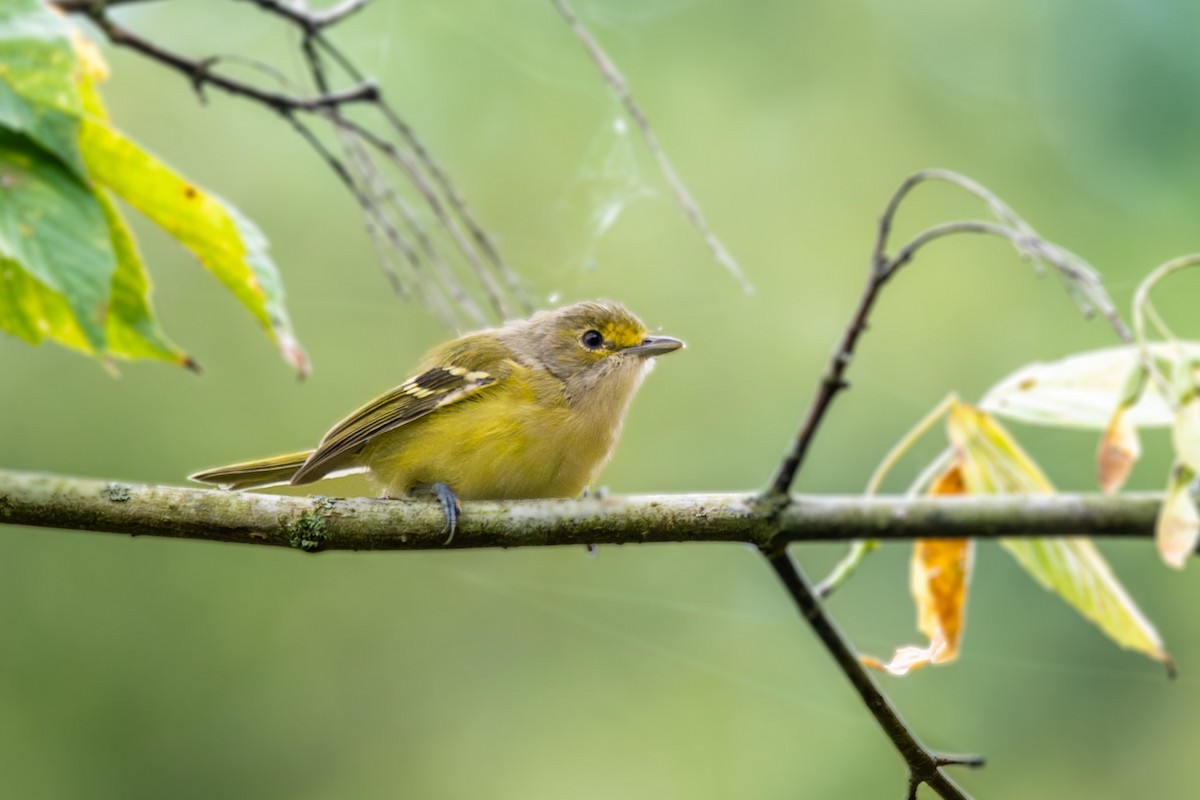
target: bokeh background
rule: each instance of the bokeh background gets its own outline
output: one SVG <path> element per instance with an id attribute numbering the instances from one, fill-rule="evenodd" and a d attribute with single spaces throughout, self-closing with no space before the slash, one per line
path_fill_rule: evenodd
<path id="1" fill-rule="evenodd" d="M 755 490 L 770 476 L 862 285 L 878 212 L 904 174 L 930 165 L 957 169 L 990 186 L 1042 232 L 1100 267 L 1123 313 L 1139 278 L 1162 260 L 1200 247 L 1199 6 L 1183 0 L 1139 4 L 1109 0 L 722 2 L 715 0 L 580 0 L 575 5 L 625 73 L 680 173 L 758 290 L 745 297 L 684 220 L 637 139 L 617 132 L 620 108 L 549 3 L 380 1 L 338 30 L 338 40 L 367 66 L 445 164 L 543 305 L 601 296 L 622 299 L 657 329 L 686 338 L 690 349 L 662 362 L 640 394 L 604 483 L 614 492 Z M 6 527 L 0 564 L 0 795 L 35 798 L 554 798 L 899 797 L 902 764 L 754 552 L 742 546 L 698 545 L 476 552 L 305 555 L 233 546 Z M 316 363 L 312 379 L 299 384 L 236 302 L 161 233 L 139 226 L 164 327 L 206 366 L 202 378 L 160 364 L 125 365 L 118 380 L 75 353 L 0 339 L 0 466 L 171 484 L 197 468 L 307 446 L 345 412 L 399 381 L 423 351 L 448 335 L 427 311 L 391 297 L 352 203 L 329 172 L 276 116 L 214 92 L 202 107 L 181 78 L 127 53 L 112 52 L 108 98 L 116 121 L 148 147 L 252 216 L 271 237 L 298 333 Z M 1104 552 L 1161 631 L 1181 670 L 1172 684 L 1157 665 L 1119 650 L 987 543 L 980 546 L 962 662 L 883 683 L 917 732 L 934 747 L 987 754 L 987 769 L 955 775 L 979 797 L 1195 797 L 1200 785 L 1192 764 L 1200 728 L 1200 640 L 1194 634 L 1200 575 L 1167 571 L 1146 542 L 1103 543 Z M 1082 319 L 1055 279 L 1040 279 L 999 241 L 963 237 L 933 246 L 890 287 L 798 488 L 814 492 L 858 492 L 887 447 L 950 390 L 970 399 L 1017 366 L 1115 342 L 1103 323 Z M 241 51 L 300 69 L 293 38 L 248 4 L 174 1 L 120 9 L 130 26 L 196 55 Z M 917 641 L 907 589 L 907 548 L 887 546 L 831 601 L 831 611 L 865 653 Z M 1091 490 L 1094 434 L 1012 427 L 1061 488 Z M 929 186 L 903 210 L 900 233 L 983 209 L 949 187 Z M 1162 294 L 1162 312 L 1186 333 L 1200 284 L 1183 276 Z M 1132 487 L 1159 488 L 1167 470 L 1164 436 L 1153 433 Z M 831 565 L 840 548 L 811 545 L 800 556 L 814 575 Z"/>

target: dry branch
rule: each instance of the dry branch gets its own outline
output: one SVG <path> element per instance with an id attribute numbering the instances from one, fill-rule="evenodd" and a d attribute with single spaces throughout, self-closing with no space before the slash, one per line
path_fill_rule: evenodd
<path id="1" fill-rule="evenodd" d="M 865 537 L 889 540 L 973 536 L 978 538 L 1074 535 L 1151 538 L 1162 495 L 1146 493 L 1112 497 L 1097 495 L 999 496 L 946 499 L 838 496 L 794 496 L 782 512 L 772 518 L 750 493 L 736 494 L 644 495 L 578 499 L 465 503 L 460 528 L 448 548 L 464 548 L 681 542 L 742 542 L 765 548 L 801 541 L 845 541 Z M 139 484 L 0 470 L 0 523 L 297 548 L 305 551 L 446 549 L 442 511 L 434 503 L 358 498 L 297 497 Z"/>

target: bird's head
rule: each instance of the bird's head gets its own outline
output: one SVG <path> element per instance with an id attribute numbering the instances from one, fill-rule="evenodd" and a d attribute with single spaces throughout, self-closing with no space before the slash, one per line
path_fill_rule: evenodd
<path id="1" fill-rule="evenodd" d="M 565 382 L 572 397 L 606 388 L 625 394 L 635 388 L 655 357 L 667 354 L 684 346 L 681 340 L 668 336 L 650 335 L 644 324 L 621 304 L 610 301 L 590 301 L 536 313 L 527 320 L 508 324 L 506 331 L 516 351 L 528 356 Z"/>

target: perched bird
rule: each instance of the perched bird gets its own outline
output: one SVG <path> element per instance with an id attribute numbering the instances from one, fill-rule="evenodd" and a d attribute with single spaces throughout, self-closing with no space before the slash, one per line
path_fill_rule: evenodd
<path id="1" fill-rule="evenodd" d="M 431 494 L 441 501 L 451 538 L 457 525 L 458 500 L 575 497 L 588 487 L 612 453 L 631 400 L 656 357 L 684 347 L 683 341 L 667 336 L 651 336 L 639 319 L 615 301 L 579 303 L 462 336 L 432 349 L 408 380 L 350 414 L 326 433 L 315 449 L 198 472 L 190 479 L 235 490 L 282 484 L 302 484 L 352 472 L 366 472 L 387 498 Z"/>

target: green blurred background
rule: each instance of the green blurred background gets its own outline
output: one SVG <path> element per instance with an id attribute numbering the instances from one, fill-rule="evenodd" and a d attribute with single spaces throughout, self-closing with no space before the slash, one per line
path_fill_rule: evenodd
<path id="1" fill-rule="evenodd" d="M 614 492 L 754 490 L 770 476 L 862 285 L 878 212 L 904 174 L 930 165 L 958 169 L 991 187 L 1040 230 L 1099 266 L 1124 313 L 1137 280 L 1159 262 L 1198 247 L 1200 6 L 1183 0 L 1136 4 L 1117 0 L 749 3 L 624 0 L 575 4 L 624 72 L 682 176 L 758 290 L 744 297 L 688 226 L 637 140 L 613 133 L 621 111 L 550 4 L 380 0 L 337 32 L 438 154 L 543 305 L 601 296 L 624 300 L 653 327 L 688 340 L 689 350 L 663 361 L 642 390 L 603 482 Z M 904 782 L 900 761 L 750 548 L 710 545 L 481 552 L 304 555 L 241 547 L 7 527 L 0 567 L 0 796 L 27 798 L 552 798 L 899 797 Z M 391 297 L 351 200 L 303 143 L 276 116 L 214 92 L 202 107 L 181 78 L 126 53 L 113 52 L 108 98 L 118 124 L 193 179 L 235 202 L 271 236 L 298 333 L 316 364 L 312 379 L 299 385 L 242 309 L 162 233 L 139 226 L 164 327 L 206 366 L 202 378 L 157 364 L 125 365 L 118 380 L 76 353 L 0 340 L 0 466 L 137 481 L 180 483 L 195 468 L 307 446 L 347 410 L 399 381 L 423 351 L 448 335 L 425 310 Z M 1175 654 L 1182 677 L 1170 684 L 1156 664 L 1117 649 L 989 544 L 980 546 L 962 662 L 883 683 L 922 738 L 937 748 L 986 753 L 988 768 L 956 776 L 979 797 L 1195 797 L 1200 783 L 1191 764 L 1200 730 L 1200 641 L 1192 632 L 1198 575 L 1169 573 L 1146 542 L 1102 545 Z M 998 241 L 963 237 L 933 246 L 889 288 L 852 371 L 854 389 L 838 401 L 799 485 L 806 492 L 858 492 L 881 455 L 911 423 L 952 389 L 970 399 L 1018 365 L 1115 342 L 1103 323 L 1083 321 L 1054 278 L 1041 280 Z M 248 5 L 176 1 L 120 10 L 137 30 L 195 54 L 247 52 L 299 69 L 295 38 Z M 830 606 L 862 650 L 880 655 L 915 640 L 905 546 L 884 547 Z M 1013 427 L 1061 488 L 1090 490 L 1095 435 Z M 946 186 L 928 187 L 903 211 L 900 231 L 983 210 Z M 1185 275 L 1163 294 L 1162 311 L 1185 332 L 1200 284 Z M 1167 467 L 1163 435 L 1151 433 L 1133 488 L 1161 487 Z M 840 548 L 814 545 L 799 552 L 814 575 L 831 565 Z"/>

